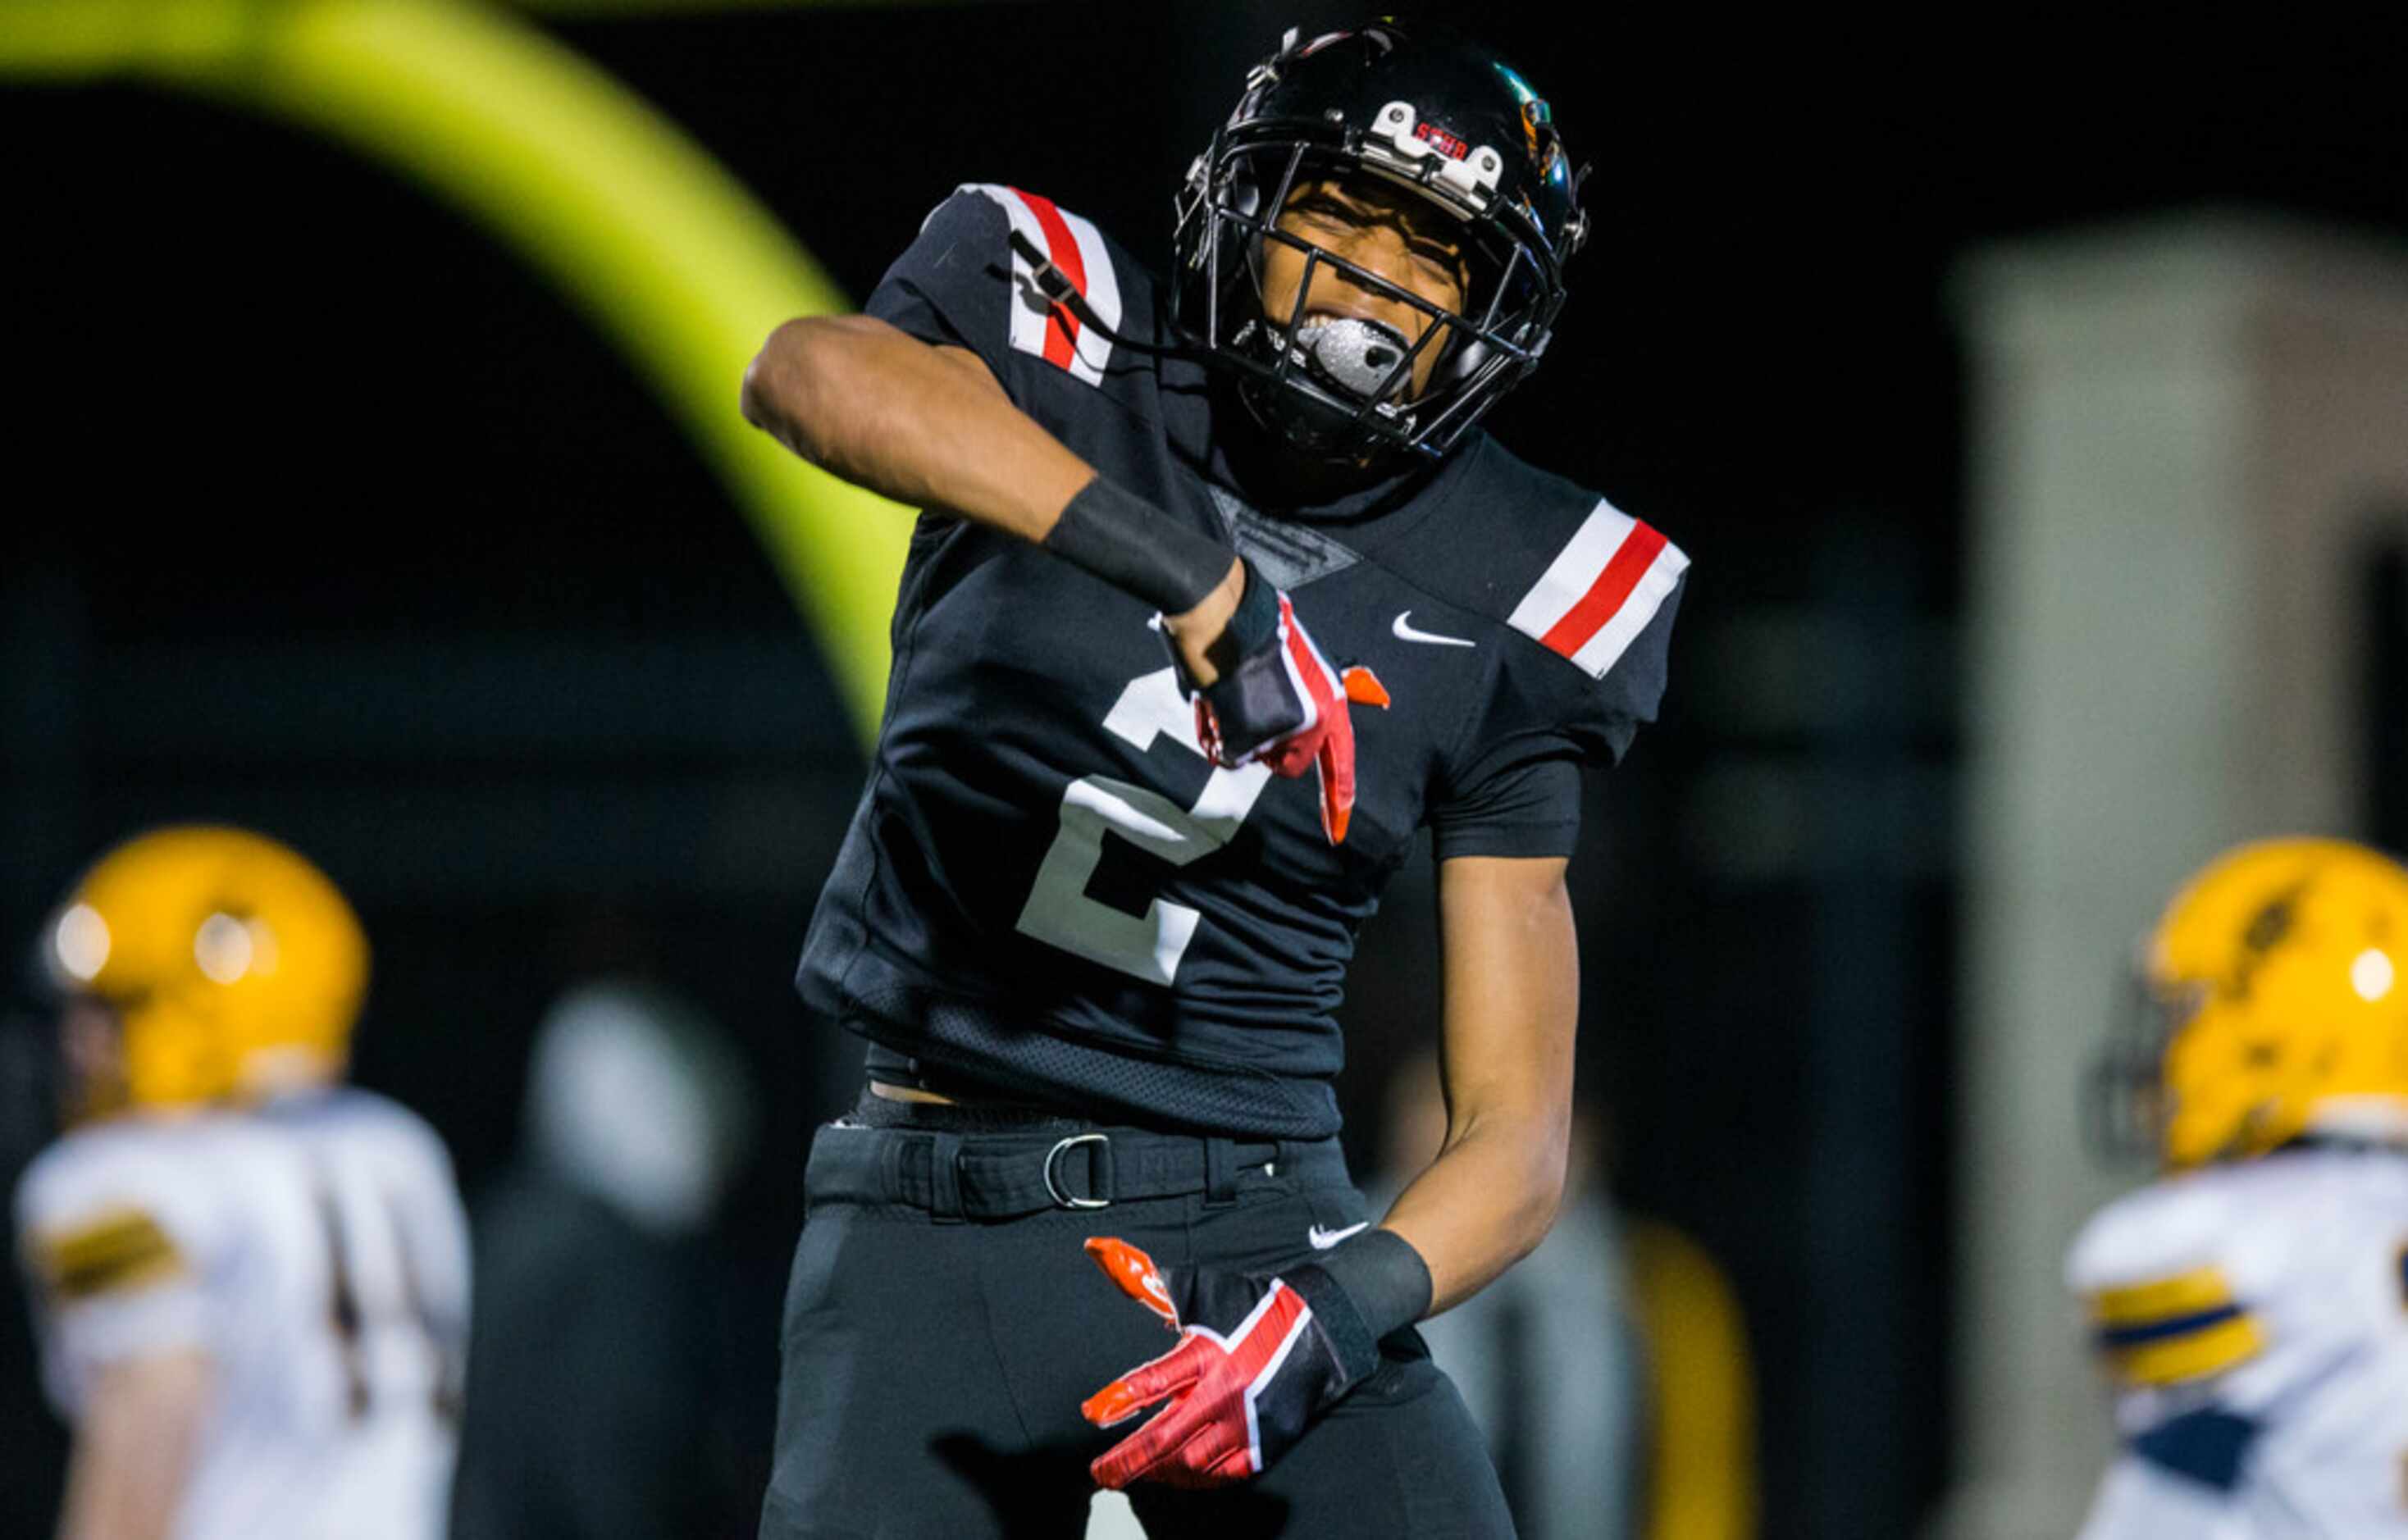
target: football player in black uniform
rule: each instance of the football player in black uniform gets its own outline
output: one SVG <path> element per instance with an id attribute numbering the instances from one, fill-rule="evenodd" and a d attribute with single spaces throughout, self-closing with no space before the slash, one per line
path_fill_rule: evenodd
<path id="1" fill-rule="evenodd" d="M 1184 186 L 1167 286 L 1084 220 L 1016 188 L 967 185 L 937 208 L 858 317 L 797 320 L 774 333 L 746 376 L 745 415 L 805 458 L 925 511 L 917 524 L 894 620 L 894 667 L 872 775 L 808 935 L 797 981 L 806 1002 L 869 1039 L 869 1084 L 853 1114 L 818 1132 L 787 1308 L 780 1428 L 765 1535 L 1075 1534 L 1095 1483 L 1125 1490 L 1152 1534 L 1510 1534 L 1479 1435 L 1411 1325 L 1476 1290 L 1540 1241 L 1563 1183 L 1578 981 L 1564 866 L 1576 834 L 1580 766 L 1618 757 L 1657 705 L 1686 559 L 1646 524 L 1512 456 L 1474 425 L 1544 350 L 1587 220 L 1547 102 L 1494 56 L 1453 38 L 1385 23 L 1284 44 L 1260 66 Z M 1425 825 L 1438 858 L 1449 1132 L 1443 1153 L 1375 1224 L 1337 1152 L 1338 1002 L 1356 928 Z"/>

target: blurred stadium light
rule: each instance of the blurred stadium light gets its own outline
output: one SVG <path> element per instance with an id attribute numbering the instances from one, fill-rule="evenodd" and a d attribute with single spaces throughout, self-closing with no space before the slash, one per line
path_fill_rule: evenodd
<path id="1" fill-rule="evenodd" d="M 889 664 L 886 620 L 910 527 L 883 500 L 808 465 L 745 424 L 735 408 L 738 380 L 759 342 L 783 319 L 851 308 L 809 255 L 743 188 L 670 121 L 544 34 L 496 9 L 443 0 L 20 0 L 0 10 L 0 75 L 66 81 L 126 76 L 187 90 L 308 127 L 419 180 L 477 219 L 571 294 L 652 385 L 745 513 L 821 640 L 863 736 L 875 733 Z"/>

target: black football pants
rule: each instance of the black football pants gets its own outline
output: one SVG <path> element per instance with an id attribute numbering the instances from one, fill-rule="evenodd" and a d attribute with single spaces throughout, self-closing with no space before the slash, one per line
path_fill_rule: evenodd
<path id="1" fill-rule="evenodd" d="M 1118 1235 L 1160 1262 L 1266 1273 L 1311 1260 L 1313 1241 L 1372 1219 L 1333 1141 L 1250 1146 L 1114 1130 L 1109 1153 L 1093 1142 L 1054 1151 L 1055 1134 L 948 1134 L 838 1125 L 818 1132 L 807 1176 L 808 1214 L 786 1295 L 775 1463 L 761 1526 L 764 1540 L 1080 1540 L 1094 1490 L 1086 1463 L 1140 1424 L 1099 1432 L 1080 1417 L 1082 1400 L 1176 1342 L 1161 1322 L 1118 1290 L 1082 1249 L 1088 1236 Z M 1410 1330 L 1386 1340 L 1382 1369 L 1327 1412 L 1262 1476 L 1235 1487 L 1196 1492 L 1140 1480 L 1127 1493 L 1151 1540 L 1511 1538 L 1512 1526 L 1485 1447 L 1456 1391 Z M 1109 1207 L 1058 1206 L 1111 1192 Z"/>

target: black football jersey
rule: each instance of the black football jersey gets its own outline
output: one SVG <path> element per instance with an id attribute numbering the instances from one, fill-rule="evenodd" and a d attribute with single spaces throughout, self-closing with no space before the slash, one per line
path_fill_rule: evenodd
<path id="1" fill-rule="evenodd" d="M 1615 760 L 1657 706 L 1687 559 L 1649 526 L 1476 435 L 1447 458 L 1321 507 L 1258 507 L 1212 428 L 1234 410 L 1197 364 L 1122 349 L 1043 300 L 1007 235 L 1015 226 L 1073 282 L 1111 330 L 1141 341 L 1163 335 L 1154 280 L 1087 221 L 1012 188 L 971 185 L 939 207 L 866 307 L 915 337 L 976 351 L 1020 407 L 1112 480 L 1248 555 L 1337 665 L 1368 665 L 1393 698 L 1386 709 L 1354 707 L 1358 789 L 1348 838 L 1333 848 L 1321 831 L 1316 778 L 1217 767 L 1203 756 L 1151 607 L 1039 548 L 933 509 L 917 520 L 894 616 L 892 674 L 871 775 L 810 930 L 797 978 L 805 1003 L 891 1049 L 975 1083 L 1123 1120 L 1264 1137 L 1321 1137 L 1336 1132 L 1340 1039 L 1333 1018 L 1358 926 L 1426 824 L 1438 855 L 1565 856 L 1576 837 L 1579 765 Z"/>

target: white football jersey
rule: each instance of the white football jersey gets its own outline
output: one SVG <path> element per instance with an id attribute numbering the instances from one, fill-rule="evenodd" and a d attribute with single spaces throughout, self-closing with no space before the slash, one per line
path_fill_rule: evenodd
<path id="1" fill-rule="evenodd" d="M 431 1540 L 445 1531 L 468 1303 L 467 1229 L 447 1155 L 437 1134 L 412 1113 L 375 1094 L 345 1088 L 286 1098 L 251 1111 L 208 1112 L 176 1119 L 124 1118 L 68 1134 L 28 1167 L 16 1197 L 19 1252 L 32 1278 L 47 1389 L 64 1416 L 77 1418 L 96 1372 L 113 1362 L 190 1348 L 207 1353 L 214 1371 L 211 1403 L 172 1533 L 182 1540 L 340 1536 L 369 1540 Z"/>
<path id="2" fill-rule="evenodd" d="M 2094 1346 L 2114 1388 L 2116 1419 L 2125 1446 L 2100 1489 L 2082 1540 L 2269 1540 L 2272 1537 L 2408 1538 L 2408 1153 L 2377 1147 L 2315 1146 L 2161 1179 L 2108 1205 L 2087 1224 L 2070 1253 L 2067 1280 L 2087 1307 Z"/>

